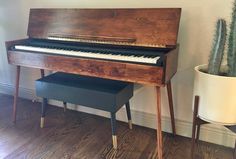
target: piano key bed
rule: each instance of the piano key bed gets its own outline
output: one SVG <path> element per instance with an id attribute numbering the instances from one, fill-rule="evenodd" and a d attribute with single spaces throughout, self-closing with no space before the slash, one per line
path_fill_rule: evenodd
<path id="1" fill-rule="evenodd" d="M 47 99 L 52 99 L 56 100 L 63 101 L 65 107 L 66 103 L 70 103 L 75 104 L 106 111 L 110 112 L 111 118 L 112 135 L 113 147 L 115 150 L 117 147 L 116 122 L 116 112 L 125 104 L 127 112 L 127 116 L 129 123 L 129 128 L 132 129 L 131 115 L 130 110 L 129 100 L 133 95 L 133 85 L 132 83 L 110 80 L 105 79 L 88 77 L 72 74 L 59 72 L 43 77 L 40 79 L 36 80 L 36 95 L 43 98 L 42 106 L 41 119 L 40 125 L 42 129 L 44 126 L 45 116 L 47 104 Z"/>

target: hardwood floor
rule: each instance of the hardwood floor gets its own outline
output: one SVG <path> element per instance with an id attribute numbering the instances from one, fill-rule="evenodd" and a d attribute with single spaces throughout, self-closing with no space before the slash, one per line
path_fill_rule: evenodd
<path id="1" fill-rule="evenodd" d="M 64 113 L 62 108 L 50 106 L 46 117 L 46 124 L 44 129 L 39 128 L 41 104 L 39 103 L 33 103 L 29 100 L 21 99 L 18 100 L 18 107 L 17 122 L 15 126 L 11 121 L 13 119 L 11 118 L 13 98 L 10 96 L 0 94 L 0 158 L 11 159 L 58 159 L 63 158 L 68 159 L 73 158 L 82 159 L 111 159 L 115 158 L 120 159 L 153 159 L 157 158 L 156 145 L 156 131 L 154 130 L 134 125 L 133 130 L 128 130 L 128 123 L 118 122 L 117 126 L 118 142 L 118 150 L 114 150 L 112 147 L 111 131 L 110 120 L 105 118 L 69 110 Z M 177 136 L 174 139 L 171 135 L 164 133 L 164 159 L 190 159 L 190 154 L 191 140 L 183 137 Z M 196 149 L 195 156 L 196 159 L 232 159 L 233 153 L 233 149 L 202 142 L 201 141 Z"/>

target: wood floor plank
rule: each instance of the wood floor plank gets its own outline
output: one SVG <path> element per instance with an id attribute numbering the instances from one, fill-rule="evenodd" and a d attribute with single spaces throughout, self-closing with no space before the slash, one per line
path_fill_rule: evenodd
<path id="1" fill-rule="evenodd" d="M 16 125 L 12 124 L 11 119 L 12 103 L 13 97 L 11 96 L 0 94 L 0 158 L 9 159 L 93 159 L 157 159 L 156 144 L 156 131 L 154 130 L 138 126 L 134 126 L 132 130 L 129 129 L 127 123 L 121 122 L 117 122 L 118 149 L 116 150 L 112 149 L 111 129 L 110 120 L 106 118 L 96 116 L 84 113 L 69 110 L 64 113 L 62 108 L 60 108 L 53 106 L 49 106 L 46 118 L 45 128 L 41 129 L 39 125 L 40 117 L 40 103 L 34 103 L 28 100 L 22 99 L 18 99 L 18 106 L 17 121 Z M 178 136 L 174 137 L 171 135 L 165 133 L 163 137 L 164 152 L 163 154 L 165 159 L 189 159 L 190 155 L 191 139 Z M 233 155 L 233 149 L 203 142 L 199 142 L 195 154 L 195 159 L 232 159 Z"/>

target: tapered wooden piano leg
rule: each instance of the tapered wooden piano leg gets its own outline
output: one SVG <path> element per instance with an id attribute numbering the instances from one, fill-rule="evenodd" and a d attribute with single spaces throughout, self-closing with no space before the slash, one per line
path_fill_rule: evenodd
<path id="1" fill-rule="evenodd" d="M 63 102 L 64 112 L 66 112 L 67 108 L 67 103 L 65 102 Z"/>
<path id="2" fill-rule="evenodd" d="M 44 77 L 45 75 L 44 69 L 40 69 L 41 75 L 41 77 Z"/>
<path id="3" fill-rule="evenodd" d="M 171 82 L 170 80 L 167 84 L 167 92 L 168 94 L 169 108 L 171 120 L 172 130 L 173 135 L 176 135 L 175 121 L 174 112 L 173 104 L 172 91 Z"/>
<path id="4" fill-rule="evenodd" d="M 158 155 L 158 159 L 162 159 L 163 153 L 163 149 L 161 148 L 163 148 L 162 144 L 163 146 L 162 139 L 162 135 L 161 120 L 161 96 L 160 87 L 157 86 L 156 88 L 157 102 L 157 147 Z"/>
<path id="5" fill-rule="evenodd" d="M 132 121 L 131 117 L 130 104 L 128 101 L 125 105 L 126 105 L 127 118 L 128 118 L 129 129 L 132 129 Z"/>
<path id="6" fill-rule="evenodd" d="M 13 108 L 13 123 L 16 123 L 16 119 L 17 107 L 17 101 L 18 97 L 19 87 L 20 73 L 20 66 L 17 66 L 16 76 L 15 87 L 14 97 Z"/>

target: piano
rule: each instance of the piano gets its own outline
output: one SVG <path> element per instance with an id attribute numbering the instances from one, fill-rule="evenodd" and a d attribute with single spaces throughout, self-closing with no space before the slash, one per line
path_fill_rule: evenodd
<path id="1" fill-rule="evenodd" d="M 175 127 L 171 85 L 171 79 L 177 71 L 178 55 L 179 46 L 177 42 L 178 33 L 181 10 L 180 8 L 151 8 L 147 9 L 31 9 L 29 17 L 28 30 L 27 34 L 28 38 L 6 42 L 7 55 L 9 64 L 16 65 L 16 78 L 13 111 L 13 121 L 16 122 L 16 114 L 20 72 L 21 67 L 37 68 L 41 70 L 41 76 L 44 76 L 44 70 L 49 70 L 65 72 L 89 76 L 130 82 L 148 85 L 156 86 L 157 106 L 157 147 L 159 159 L 162 159 L 162 150 L 161 113 L 161 96 L 160 87 L 167 86 L 168 97 L 173 134 L 175 134 Z"/>

